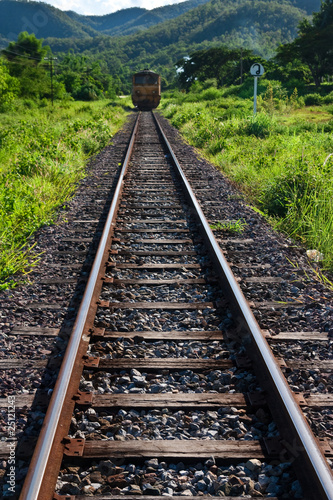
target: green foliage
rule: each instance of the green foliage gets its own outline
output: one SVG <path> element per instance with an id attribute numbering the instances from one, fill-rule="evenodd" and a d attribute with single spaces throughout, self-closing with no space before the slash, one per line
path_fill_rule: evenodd
<path id="1" fill-rule="evenodd" d="M 306 105 L 308 106 L 313 105 L 320 105 L 322 101 L 322 97 L 317 93 L 312 93 L 314 94 L 309 94 L 304 97 L 305 106 Z"/>
<path id="2" fill-rule="evenodd" d="M 296 54 L 294 49 L 289 60 L 291 65 L 286 71 L 285 64 L 272 64 L 271 58 L 276 52 L 278 45 L 292 42 L 297 33 L 297 26 L 304 16 L 320 8 L 320 0 L 286 0 L 282 3 L 275 0 L 211 0 L 207 3 L 203 0 L 193 0 L 148 11 L 136 8 L 123 10 L 104 16 L 82 16 L 72 12 L 63 12 L 42 2 L 15 0 L 1 0 L 0 5 L 0 32 L 8 39 L 23 29 L 45 38 L 60 61 L 70 50 L 88 57 L 93 61 L 103 60 L 103 73 L 111 74 L 113 78 L 113 87 L 116 93 L 129 93 L 131 85 L 130 77 L 133 71 L 148 67 L 162 74 L 163 80 L 163 90 L 173 85 L 175 77 L 174 63 L 195 52 L 224 47 L 231 51 L 243 49 L 244 61 L 244 76 L 248 70 L 246 59 L 247 50 L 270 61 L 264 65 L 267 72 L 274 71 L 269 78 L 281 80 L 286 83 L 290 82 L 290 92 L 297 86 L 299 91 L 303 81 L 308 82 L 311 77 L 309 67 L 298 58 L 298 63 L 294 64 Z M 211 78 L 217 78 L 219 86 L 223 84 L 240 83 L 240 58 L 237 60 L 213 66 L 218 69 Z M 86 89 L 85 98 L 96 98 L 96 93 Z M 22 19 L 31 20 L 22 25 Z M 33 24 L 32 20 L 38 20 L 38 26 Z"/>
<path id="3" fill-rule="evenodd" d="M 269 137 L 270 134 L 276 130 L 275 125 L 276 123 L 274 119 L 267 115 L 263 113 L 259 113 L 255 115 L 257 116 L 252 117 L 245 122 L 243 122 L 243 128 L 244 134 L 258 138 L 264 138 Z"/>
<path id="4" fill-rule="evenodd" d="M 322 98 L 322 102 L 325 104 L 333 104 L 333 91 L 329 93 L 329 94 Z"/>
<path id="5" fill-rule="evenodd" d="M 312 20 L 305 19 L 299 24 L 298 33 L 298 37 L 291 43 L 281 47 L 279 53 L 280 59 L 287 61 L 292 61 L 297 58 L 307 65 L 311 72 L 315 84 L 319 87 L 321 82 L 321 78 L 333 74 L 333 54 L 332 50 L 333 42 L 333 0 L 323 0 L 321 4 L 319 12 L 314 13 Z"/>
<path id="6" fill-rule="evenodd" d="M 36 66 L 41 63 L 46 54 L 51 49 L 47 46 L 43 48 L 43 40 L 36 38 L 35 34 L 30 35 L 25 30 L 18 35 L 17 42 L 10 42 L 7 48 L 2 51 L 8 61 L 20 63 L 29 61 L 31 65 Z"/>
<path id="7" fill-rule="evenodd" d="M 288 200 L 285 201 L 287 211 L 284 217 L 277 220 L 277 227 L 287 232 L 295 238 L 299 239 L 307 245 L 307 248 L 315 249 L 323 255 L 323 260 L 322 265 L 327 269 L 333 270 L 332 238 L 333 232 L 333 204 L 332 200 L 333 186 L 333 162 L 330 157 L 327 162 L 307 162 L 297 173 L 295 179 L 290 178 L 288 196 Z"/>
<path id="8" fill-rule="evenodd" d="M 30 35 L 26 32 L 22 32 L 18 36 L 17 42 L 12 42 L 2 52 L 7 61 L 7 65 L 9 73 L 16 83 L 16 89 L 19 90 L 20 97 L 31 97 L 37 99 L 42 98 L 49 95 L 50 91 L 50 84 L 48 72 L 44 66 L 44 59 L 46 55 L 51 49 L 42 46 L 43 41 L 36 38 L 34 34 Z M 18 93 L 16 90 L 16 96 Z"/>
<path id="9" fill-rule="evenodd" d="M 235 221 L 217 221 L 217 223 L 213 224 L 210 226 L 213 231 L 221 231 L 226 233 L 235 234 L 241 234 L 245 229 L 247 225 L 243 220 L 239 219 Z"/>
<path id="10" fill-rule="evenodd" d="M 270 61 L 271 65 L 265 75 L 267 79 L 280 81 L 287 90 L 291 91 L 296 87 L 299 93 L 305 93 L 305 86 L 312 82 L 312 77 L 311 72 L 307 64 L 306 64 L 296 57 L 295 50 L 287 51 L 288 45 L 278 47 L 274 58 Z"/>
<path id="11" fill-rule="evenodd" d="M 10 104 L 18 94 L 20 89 L 19 81 L 15 77 L 10 76 L 8 67 L 5 62 L 0 59 L 0 111 Z"/>
<path id="12" fill-rule="evenodd" d="M 220 87 L 240 83 L 242 74 L 248 76 L 251 65 L 255 62 L 259 62 L 265 64 L 267 70 L 269 62 L 265 62 L 259 57 L 254 55 L 251 50 L 235 49 L 230 49 L 224 46 L 204 50 L 200 50 L 191 54 L 190 57 L 181 58 L 176 64 L 178 75 L 177 79 L 180 88 L 193 91 L 192 86 L 205 82 L 214 82 L 213 86 Z M 205 85 L 207 89 L 207 83 Z"/>
<path id="13" fill-rule="evenodd" d="M 316 188 L 316 178 L 308 167 L 308 164 L 302 157 L 296 164 L 286 165 L 281 175 L 277 176 L 263 188 L 260 198 L 260 205 L 269 215 L 281 217 L 285 217 L 292 206 L 297 211 L 307 198 L 312 190 Z"/>
<path id="14" fill-rule="evenodd" d="M 116 95 L 112 77 L 104 72 L 100 61 L 94 61 L 85 56 L 68 53 L 62 60 L 57 69 L 58 77 L 58 81 L 64 85 L 66 92 L 77 100 L 91 101 L 96 100 L 102 97 L 115 97 Z"/>
<path id="15" fill-rule="evenodd" d="M 217 88 L 212 87 L 206 89 L 201 92 L 201 97 L 203 100 L 212 101 L 218 98 L 220 94 Z"/>
<path id="16" fill-rule="evenodd" d="M 55 75 L 54 62 L 55 58 L 51 55 L 49 47 L 42 47 L 42 41 L 25 32 L 18 35 L 18 42 L 11 42 L 6 50 L 2 51 L 8 62 L 9 74 L 19 82 L 20 96 L 40 100 L 47 98 L 60 99 L 70 96 L 77 100 L 91 101 L 106 97 L 111 98 L 116 98 L 116 87 L 111 76 L 107 72 L 100 61 L 95 61 L 85 56 L 69 53 L 62 58 Z M 48 52 L 48 58 L 44 57 Z"/>
<path id="17" fill-rule="evenodd" d="M 47 71 L 44 67 L 40 66 L 36 68 L 30 66 L 26 66 L 20 70 L 20 73 L 17 77 L 20 83 L 20 90 L 21 88 L 20 97 L 29 97 L 37 99 L 40 98 L 49 97 L 51 92 L 50 89 L 50 77 Z"/>

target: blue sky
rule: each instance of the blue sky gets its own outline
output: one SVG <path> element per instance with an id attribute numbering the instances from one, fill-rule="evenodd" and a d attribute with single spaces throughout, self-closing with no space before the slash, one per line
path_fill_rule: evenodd
<path id="1" fill-rule="evenodd" d="M 62 10 L 72 10 L 80 14 L 86 14 L 103 15 L 127 8 L 136 7 L 140 7 L 150 9 L 161 6 L 175 3 L 179 3 L 183 0 L 123 0 L 120 2 L 113 0 L 48 0 L 44 3 L 50 4 Z"/>

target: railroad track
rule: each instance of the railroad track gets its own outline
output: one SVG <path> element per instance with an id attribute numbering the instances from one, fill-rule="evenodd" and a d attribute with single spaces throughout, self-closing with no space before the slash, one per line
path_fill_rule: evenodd
<path id="1" fill-rule="evenodd" d="M 286 493 L 298 474 L 302 483 L 304 498 L 332 498 L 332 476 L 322 450 L 331 455 L 330 444 L 326 441 L 321 444 L 312 434 L 299 406 L 314 407 L 330 404 L 330 397 L 294 396 L 280 369 L 287 364 L 275 359 L 265 339 L 270 333 L 262 333 L 210 229 L 183 171 L 175 171 L 176 157 L 161 141 L 151 113 L 142 113 L 135 131 L 114 196 L 97 254 L 59 376 L 20 499 L 82 498 L 92 494 L 101 499 L 126 495 L 193 494 L 196 483 L 201 494 L 240 496 L 245 493 L 254 496 L 268 488 L 264 478 L 267 467 L 278 478 L 276 492 L 280 495 Z M 192 182 L 204 190 L 199 176 L 188 164 Z M 181 421 L 173 429 L 174 415 L 180 412 Z M 163 464 L 183 464 L 185 471 L 178 468 Z M 286 332 L 279 335 L 279 341 L 289 338 Z M 200 427 L 202 414 L 206 425 Z M 158 474 L 164 471 L 164 483 Z M 270 286 L 275 280 L 265 279 Z M 183 462 L 190 464 L 187 470 Z"/>

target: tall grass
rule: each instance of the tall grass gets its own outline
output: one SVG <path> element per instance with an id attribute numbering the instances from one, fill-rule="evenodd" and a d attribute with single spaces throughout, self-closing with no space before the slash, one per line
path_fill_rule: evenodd
<path id="1" fill-rule="evenodd" d="M 196 147 L 225 173 L 248 196 L 249 200 L 268 216 L 270 220 L 278 229 L 299 240 L 309 249 L 317 249 L 324 255 L 323 268 L 333 271 L 333 156 L 327 158 L 333 151 L 333 121 L 329 103 L 326 107 L 304 108 L 304 98 L 298 98 L 296 90 L 289 96 L 276 84 L 277 91 L 268 85 L 266 91 L 258 101 L 259 114 L 252 116 L 252 99 L 241 99 L 231 95 L 230 90 L 224 91 L 213 88 L 209 96 L 214 98 L 207 100 L 205 90 L 187 97 L 177 95 L 162 102 L 163 113 L 181 132 L 189 143 Z"/>
<path id="2" fill-rule="evenodd" d="M 0 128 L 0 289 L 15 284 L 14 274 L 28 272 L 32 263 L 36 258 L 28 238 L 41 226 L 52 223 L 56 215 L 56 209 L 73 195 L 78 183 L 85 175 L 87 159 L 104 147 L 111 141 L 112 136 L 125 121 L 126 114 L 122 106 L 108 106 L 106 100 L 89 104 L 75 103 L 56 104 L 55 109 L 31 107 L 19 102 L 13 112 L 2 113 L 2 124 Z"/>

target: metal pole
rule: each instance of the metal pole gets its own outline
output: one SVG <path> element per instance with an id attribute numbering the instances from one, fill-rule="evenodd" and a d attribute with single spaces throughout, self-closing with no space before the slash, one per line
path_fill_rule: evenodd
<path id="1" fill-rule="evenodd" d="M 73 370 L 78 353 L 81 339 L 85 335 L 84 331 L 91 306 L 90 306 L 101 267 L 103 263 L 104 253 L 111 229 L 115 225 L 114 221 L 120 194 L 122 190 L 124 177 L 126 173 L 138 127 L 138 120 L 140 115 L 138 115 L 132 134 L 130 144 L 125 158 L 109 212 L 86 288 L 60 370 L 57 381 L 34 452 L 24 484 L 20 496 L 20 500 L 43 500 L 46 498 L 45 493 L 47 486 L 44 482 L 44 475 L 50 460 L 52 461 L 52 457 L 51 453 L 53 441 L 59 429 L 59 422 L 61 418 L 61 411 L 66 398 Z M 44 489 L 41 496 L 40 491 L 44 483 Z"/>
<path id="2" fill-rule="evenodd" d="M 256 75 L 254 78 L 254 109 L 253 113 L 255 117 L 256 114 L 257 108 L 257 82 L 258 78 Z"/>

